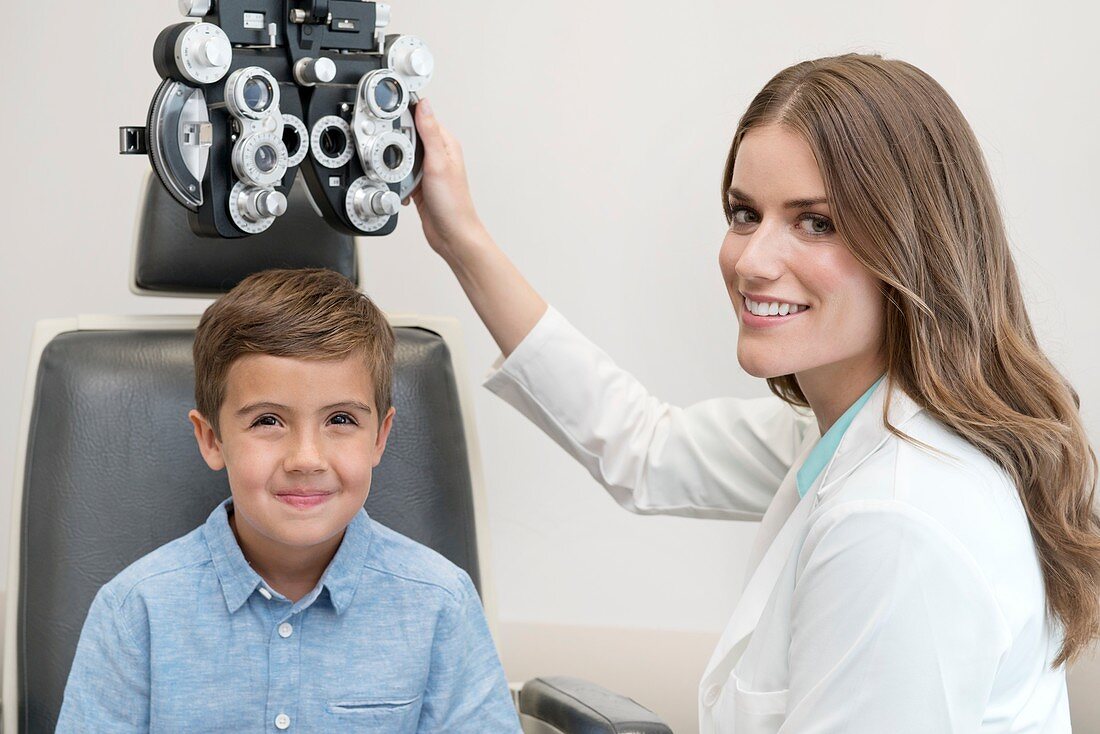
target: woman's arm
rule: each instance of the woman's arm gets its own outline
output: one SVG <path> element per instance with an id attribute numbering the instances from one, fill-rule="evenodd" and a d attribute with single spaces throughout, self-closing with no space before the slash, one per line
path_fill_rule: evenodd
<path id="1" fill-rule="evenodd" d="M 412 195 L 420 215 L 424 233 L 430 245 L 450 266 L 479 316 L 488 329 L 504 355 L 508 356 L 531 330 L 547 310 L 547 304 L 494 242 L 478 216 L 471 197 L 459 142 L 435 119 L 427 99 L 416 106 L 416 122 L 425 151 L 424 170 L 421 184 Z"/>
<path id="2" fill-rule="evenodd" d="M 428 243 L 450 266 L 506 358 L 485 385 L 520 411 L 589 470 L 623 507 L 635 512 L 748 520 L 759 519 L 791 465 L 810 422 L 777 399 L 712 400 L 684 410 L 661 402 L 547 305 L 493 241 L 478 216 L 469 190 L 460 145 L 434 117 L 426 100 L 416 108 L 416 121 L 425 150 L 424 177 L 414 196 Z"/>

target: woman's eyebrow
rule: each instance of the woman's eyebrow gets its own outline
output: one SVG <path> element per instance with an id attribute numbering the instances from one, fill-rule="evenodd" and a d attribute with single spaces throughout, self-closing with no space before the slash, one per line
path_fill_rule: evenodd
<path id="1" fill-rule="evenodd" d="M 822 204 L 828 204 L 828 199 L 825 197 L 809 197 L 796 199 L 786 201 L 783 208 L 792 209 L 803 209 Z M 755 203 L 751 196 L 736 188 L 730 187 L 728 191 L 728 197 L 736 199 L 751 204 Z"/>

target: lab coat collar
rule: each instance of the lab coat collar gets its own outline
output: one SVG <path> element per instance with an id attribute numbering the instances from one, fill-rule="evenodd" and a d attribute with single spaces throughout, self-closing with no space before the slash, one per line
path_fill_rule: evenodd
<path id="1" fill-rule="evenodd" d="M 921 411 L 921 407 L 898 387 L 891 387 L 888 379 L 881 382 L 850 425 L 829 464 L 802 499 L 798 497 L 796 477 L 798 469 L 820 436 L 819 432 L 810 430 L 800 449 L 798 458 L 779 488 L 763 519 L 753 556 L 760 559 L 750 567 L 748 581 L 707 667 L 700 686 L 700 716 L 710 715 L 707 700 L 726 684 L 739 658 L 744 651 L 778 579 L 817 500 L 877 451 L 892 435 L 883 422 L 883 407 L 889 398 L 888 421 L 899 429 Z"/>
<path id="2" fill-rule="evenodd" d="M 860 410 L 843 436 L 832 459 L 807 494 L 814 494 L 820 497 L 826 494 L 873 454 L 893 435 L 883 421 L 884 405 L 889 401 L 889 408 L 886 414 L 889 423 L 899 429 L 923 409 L 907 394 L 899 388 L 889 386 L 889 379 L 885 379 L 878 384 L 868 401 Z"/>

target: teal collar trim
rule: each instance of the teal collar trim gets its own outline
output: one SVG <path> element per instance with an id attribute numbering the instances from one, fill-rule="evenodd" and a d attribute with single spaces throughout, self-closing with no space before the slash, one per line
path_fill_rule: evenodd
<path id="1" fill-rule="evenodd" d="M 837 449 L 845 433 L 856 416 L 869 399 L 877 386 L 881 383 L 885 376 L 876 380 L 864 394 L 856 400 L 836 422 L 828 430 L 815 445 L 797 473 L 797 487 L 800 497 L 804 497 L 807 492 L 827 466 Z"/>

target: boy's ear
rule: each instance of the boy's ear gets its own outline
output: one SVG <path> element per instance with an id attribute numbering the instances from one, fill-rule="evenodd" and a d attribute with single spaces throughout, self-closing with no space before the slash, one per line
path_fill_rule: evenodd
<path id="1" fill-rule="evenodd" d="M 222 455 L 221 444 L 214 430 L 205 417 L 196 410 L 191 410 L 187 416 L 194 426 L 194 433 L 199 450 L 209 467 L 213 470 L 218 471 L 225 468 L 225 462 Z"/>
<path id="2" fill-rule="evenodd" d="M 382 458 L 391 429 L 395 412 L 395 408 L 391 406 L 379 425 L 376 441 L 373 462 L 373 466 L 376 467 Z"/>

